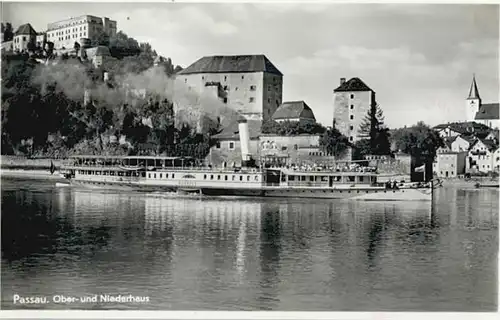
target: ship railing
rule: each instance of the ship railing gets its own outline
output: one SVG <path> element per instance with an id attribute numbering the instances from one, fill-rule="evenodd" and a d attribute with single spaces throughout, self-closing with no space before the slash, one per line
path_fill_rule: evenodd
<path id="1" fill-rule="evenodd" d="M 208 171 L 218 173 L 232 173 L 236 172 L 247 173 L 260 173 L 263 171 L 258 168 L 223 168 L 219 167 L 197 166 L 174 167 L 164 166 L 152 166 L 148 167 L 140 166 L 129 166 L 121 164 L 112 164 L 90 163 L 80 163 L 68 162 L 63 164 L 63 167 L 76 167 L 81 168 L 104 169 L 124 169 L 122 168 L 131 169 L 146 169 L 150 171 L 159 170 L 186 171 L 200 171 L 198 172 Z"/>

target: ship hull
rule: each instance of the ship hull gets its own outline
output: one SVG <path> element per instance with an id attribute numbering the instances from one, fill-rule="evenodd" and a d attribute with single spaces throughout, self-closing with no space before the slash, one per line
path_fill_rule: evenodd
<path id="1" fill-rule="evenodd" d="M 153 192 L 163 192 L 196 193 L 208 196 L 240 196 L 284 198 L 310 198 L 333 199 L 348 199 L 364 201 L 432 201 L 432 195 L 431 190 L 427 188 L 418 189 L 414 188 L 396 189 L 387 189 L 371 187 L 359 188 L 317 188 L 285 187 L 273 187 L 265 186 L 258 188 L 230 188 L 212 187 L 186 188 L 177 186 L 159 185 L 149 185 L 137 183 L 117 182 L 108 182 L 81 180 L 71 180 L 72 185 L 96 189 L 106 189 Z"/>

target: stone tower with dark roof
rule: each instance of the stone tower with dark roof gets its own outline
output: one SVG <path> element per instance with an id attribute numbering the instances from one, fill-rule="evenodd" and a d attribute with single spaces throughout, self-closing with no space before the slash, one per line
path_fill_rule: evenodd
<path id="1" fill-rule="evenodd" d="M 466 121 L 474 121 L 476 116 L 476 114 L 479 110 L 481 104 L 481 100 L 478 89 L 475 77 L 475 75 L 473 75 L 473 77 L 471 85 L 469 90 L 469 94 L 466 100 Z"/>
<path id="2" fill-rule="evenodd" d="M 231 110 L 249 120 L 255 120 L 266 121 L 270 119 L 282 102 L 283 75 L 273 63 L 264 54 L 251 55 L 204 56 L 176 74 L 174 102 L 176 113 L 184 111 L 190 113 L 192 117 L 200 117 L 194 110 L 212 115 L 217 114 L 223 119 L 226 115 L 224 110 Z"/>
<path id="3" fill-rule="evenodd" d="M 340 86 L 334 90 L 333 127 L 340 131 L 344 135 L 353 143 L 361 139 L 359 131 L 361 125 L 369 110 L 375 103 L 375 92 L 371 89 L 359 78 L 353 78 L 347 81 L 345 78 L 340 78 Z"/>

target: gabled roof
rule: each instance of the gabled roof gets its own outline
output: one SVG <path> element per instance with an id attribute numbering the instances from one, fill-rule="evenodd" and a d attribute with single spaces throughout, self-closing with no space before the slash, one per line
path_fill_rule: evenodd
<path id="1" fill-rule="evenodd" d="M 313 112 L 309 106 L 303 101 L 288 101 L 290 102 L 285 102 L 281 104 L 272 116 L 272 119 L 289 119 L 304 118 L 316 120 Z"/>
<path id="2" fill-rule="evenodd" d="M 446 146 L 447 147 L 451 149 L 451 144 L 455 141 L 456 137 L 456 136 L 454 137 L 447 137 L 443 139 Z"/>
<path id="3" fill-rule="evenodd" d="M 37 35 L 37 33 L 29 23 L 25 24 L 24 24 L 19 27 L 15 34 L 16 36 L 19 35 Z"/>
<path id="4" fill-rule="evenodd" d="M 494 138 L 497 139 L 498 142 L 499 138 L 499 130 L 495 130 L 491 131 L 488 135 L 488 136 L 492 135 L 490 136 Z"/>
<path id="5" fill-rule="evenodd" d="M 499 103 L 491 103 L 489 104 L 481 104 L 478 111 L 475 116 L 475 120 L 497 120 L 500 118 L 499 115 Z"/>
<path id="6" fill-rule="evenodd" d="M 474 143 L 476 139 L 475 137 L 470 135 L 466 135 L 462 134 L 462 135 L 457 136 L 455 140 L 455 141 L 459 138 L 461 138 L 470 144 L 473 144 Z"/>
<path id="7" fill-rule="evenodd" d="M 222 130 L 222 131 L 212 137 L 218 140 L 239 140 L 239 122 L 235 121 Z M 255 139 L 259 137 L 261 130 L 262 122 L 259 120 L 247 120 L 249 131 L 249 139 Z"/>
<path id="8" fill-rule="evenodd" d="M 498 147 L 498 143 L 495 142 L 497 141 L 482 139 L 478 139 L 474 144 L 474 145 L 470 147 L 472 147 L 478 143 L 480 142 L 486 146 L 486 147 L 490 152 L 497 149 Z"/>
<path id="9" fill-rule="evenodd" d="M 340 85 L 337 89 L 334 90 L 334 92 L 340 92 L 361 91 L 374 91 L 368 87 L 362 80 L 356 77 L 349 80 Z"/>
<path id="10" fill-rule="evenodd" d="M 236 55 L 232 56 L 205 56 L 195 62 L 177 74 L 215 73 L 232 73 L 255 72 L 266 72 L 282 76 L 282 74 L 270 61 L 265 55 Z"/>
<path id="11" fill-rule="evenodd" d="M 469 92 L 468 98 L 466 99 L 480 99 L 480 97 L 476 82 L 475 78 L 475 74 L 473 77 L 473 78 Z"/>

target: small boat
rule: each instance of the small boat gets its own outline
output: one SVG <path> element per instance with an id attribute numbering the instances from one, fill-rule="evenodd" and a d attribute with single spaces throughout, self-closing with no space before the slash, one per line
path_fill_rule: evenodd
<path id="1" fill-rule="evenodd" d="M 483 183 L 477 182 L 475 185 L 476 188 L 498 188 L 500 187 L 500 183 L 497 181 L 492 181 L 490 182 Z"/>
<path id="2" fill-rule="evenodd" d="M 69 183 L 60 183 L 58 182 L 54 185 L 57 187 L 71 187 L 71 184 Z"/>

